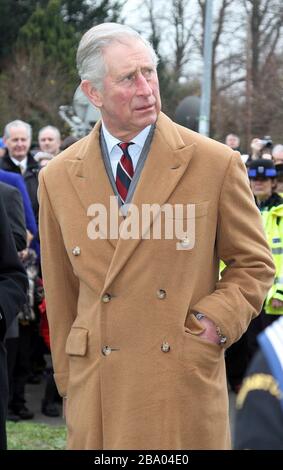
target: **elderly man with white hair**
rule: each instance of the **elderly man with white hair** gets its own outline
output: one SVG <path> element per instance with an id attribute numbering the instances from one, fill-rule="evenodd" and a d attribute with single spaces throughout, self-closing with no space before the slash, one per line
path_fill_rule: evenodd
<path id="1" fill-rule="evenodd" d="M 273 262 L 263 234 L 260 216 L 251 194 L 244 166 L 238 154 L 226 146 L 178 125 L 161 112 L 156 55 L 150 44 L 135 31 L 124 25 L 105 23 L 94 27 L 85 33 L 78 48 L 77 61 L 83 91 L 90 102 L 99 108 L 102 118 L 90 133 L 52 160 L 40 173 L 40 218 L 43 273 L 55 377 L 59 392 L 65 398 L 69 449 L 230 449 L 228 402 L 224 349 L 242 335 L 252 318 L 256 316 L 273 279 Z M 109 223 L 96 227 L 92 219 L 96 208 L 107 216 Z M 173 234 L 170 229 L 173 220 L 186 223 L 186 232 Z M 222 280 L 218 280 L 220 257 L 227 265 Z M 135 233 L 129 234 L 131 209 L 136 213 L 132 226 Z M 153 217 L 142 216 L 149 206 L 155 211 Z M 185 209 L 186 216 L 174 213 L 175 208 Z M 194 208 L 194 214 L 188 214 L 188 206 Z M 155 233 L 160 221 L 161 234 Z"/>
<path id="2" fill-rule="evenodd" d="M 278 144 L 276 145 L 275 145 L 272 151 L 272 158 L 274 162 L 275 165 L 283 163 L 283 146 L 282 144 Z"/>
<path id="3" fill-rule="evenodd" d="M 32 139 L 32 129 L 29 123 L 20 120 L 15 120 L 10 122 L 5 126 L 4 133 L 4 141 L 6 148 L 6 152 L 0 161 L 0 168 L 6 171 L 22 174 L 30 197 L 34 214 L 37 222 L 38 216 L 38 211 L 39 209 L 37 195 L 39 166 L 30 152 L 30 148 Z"/>
<path id="4" fill-rule="evenodd" d="M 61 136 L 59 129 L 51 125 L 49 125 L 40 129 L 39 132 L 38 136 L 38 140 L 40 151 L 48 153 L 53 155 L 54 156 L 58 154 L 60 152 Z"/>

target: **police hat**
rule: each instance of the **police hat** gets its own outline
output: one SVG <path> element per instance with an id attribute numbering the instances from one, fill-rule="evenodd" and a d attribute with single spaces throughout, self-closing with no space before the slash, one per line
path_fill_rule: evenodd
<path id="1" fill-rule="evenodd" d="M 271 159 L 258 159 L 254 160 L 249 164 L 248 173 L 249 178 L 255 178 L 259 177 L 268 178 L 275 178 L 277 174 L 275 166 Z"/>

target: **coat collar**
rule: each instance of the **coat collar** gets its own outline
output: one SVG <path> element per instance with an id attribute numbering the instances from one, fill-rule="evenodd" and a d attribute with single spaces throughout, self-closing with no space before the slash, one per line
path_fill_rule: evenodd
<path id="1" fill-rule="evenodd" d="M 142 204 L 154 204 L 163 205 L 174 191 L 186 170 L 194 152 L 195 144 L 185 145 L 176 125 L 164 114 L 160 112 L 150 150 L 138 183 L 131 203 L 137 206 L 140 214 Z M 86 211 L 94 203 L 103 205 L 109 215 L 110 207 L 110 196 L 115 197 L 104 166 L 99 143 L 100 123 L 97 123 L 89 136 L 85 138 L 84 142 L 79 148 L 79 153 L 71 160 L 66 158 L 65 163 L 72 183 Z M 119 221 L 122 234 L 118 240 L 111 240 L 104 234 L 115 250 L 105 281 L 105 290 L 110 285 L 139 244 L 152 223 L 144 224 L 137 239 L 126 239 L 122 236 L 126 229 L 126 221 L 120 216 Z"/>
<path id="2" fill-rule="evenodd" d="M 167 201 L 176 188 L 186 170 L 195 150 L 195 144 L 186 146 L 172 121 L 162 113 L 159 117 L 150 150 L 133 197 L 132 203 L 138 207 L 140 215 L 142 204 L 157 204 L 161 207 Z M 143 225 L 139 238 L 135 239 L 125 239 L 122 234 L 127 230 L 126 221 L 122 222 L 121 233 L 118 243 L 109 267 L 104 286 L 104 293 L 115 279 L 141 241 L 143 236 L 147 233 L 154 220 Z"/>
<path id="3" fill-rule="evenodd" d="M 65 164 L 71 181 L 84 208 L 87 214 L 93 204 L 101 204 L 106 209 L 108 215 L 110 212 L 110 196 L 112 196 L 112 201 L 115 196 L 104 165 L 100 147 L 100 128 L 101 124 L 99 121 L 89 135 L 85 138 L 83 143 L 78 148 L 77 152 L 72 159 L 65 159 Z M 118 240 L 112 239 L 108 239 L 106 232 L 104 235 L 115 249 Z M 118 210 L 118 202 L 117 205 L 117 212 Z M 124 219 L 121 216 L 121 221 Z"/>
<path id="4" fill-rule="evenodd" d="M 21 174 L 20 168 L 13 162 L 9 155 L 8 150 L 6 150 L 6 154 L 2 157 L 2 161 L 0 163 L 3 170 Z M 28 151 L 27 158 L 27 170 L 31 169 L 31 170 L 35 169 L 39 169 L 39 165 L 38 164 L 34 159 L 31 153 L 29 152 Z"/>

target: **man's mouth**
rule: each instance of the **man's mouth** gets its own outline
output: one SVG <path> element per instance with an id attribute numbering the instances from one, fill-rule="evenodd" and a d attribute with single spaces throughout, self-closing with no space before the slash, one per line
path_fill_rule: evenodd
<path id="1" fill-rule="evenodd" d="M 154 103 L 150 104 L 136 108 L 136 111 L 145 111 L 150 109 L 154 107 Z"/>

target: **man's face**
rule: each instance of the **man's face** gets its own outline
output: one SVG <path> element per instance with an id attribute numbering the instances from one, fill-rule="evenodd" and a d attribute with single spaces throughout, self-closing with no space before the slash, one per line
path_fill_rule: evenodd
<path id="1" fill-rule="evenodd" d="M 105 63 L 107 72 L 103 82 L 103 87 L 102 91 L 95 90 L 92 96 L 87 95 L 91 101 L 101 110 L 102 117 L 107 128 L 112 135 L 122 140 L 130 140 L 147 126 L 156 122 L 161 106 L 157 73 L 152 61 L 150 53 L 146 46 L 141 41 L 133 39 L 130 43 L 127 38 L 125 43 L 114 42 L 104 50 Z"/>
<path id="2" fill-rule="evenodd" d="M 60 150 L 60 141 L 57 134 L 54 130 L 50 129 L 47 129 L 40 132 L 38 140 L 39 144 L 40 150 L 44 152 L 50 153 L 54 155 L 58 154 Z"/>
<path id="3" fill-rule="evenodd" d="M 233 134 L 226 136 L 226 145 L 233 149 L 237 149 L 239 146 L 239 138 L 235 135 L 231 135 Z"/>
<path id="4" fill-rule="evenodd" d="M 277 183 L 276 192 L 281 193 L 283 192 L 283 175 L 278 175 L 277 178 Z"/>
<path id="5" fill-rule="evenodd" d="M 6 147 L 8 148 L 9 155 L 21 162 L 26 156 L 29 150 L 31 144 L 31 140 L 29 136 L 28 131 L 25 127 L 13 127 L 9 129 L 10 137 L 4 139 Z"/>
<path id="6" fill-rule="evenodd" d="M 280 151 L 273 155 L 273 160 L 275 164 L 275 165 L 281 163 L 283 163 L 283 151 Z"/>

